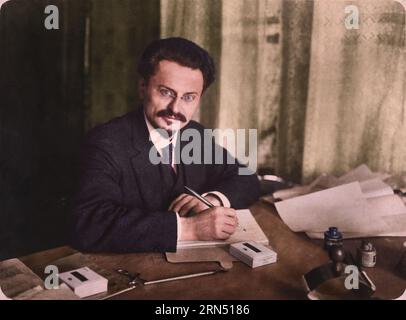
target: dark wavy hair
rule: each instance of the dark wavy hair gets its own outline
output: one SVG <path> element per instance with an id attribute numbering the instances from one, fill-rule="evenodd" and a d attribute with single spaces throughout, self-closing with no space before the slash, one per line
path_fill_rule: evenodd
<path id="1" fill-rule="evenodd" d="M 183 38 L 176 37 L 163 39 L 152 42 L 145 50 L 138 65 L 138 72 L 147 83 L 152 75 L 153 76 L 156 72 L 157 67 L 160 61 L 165 60 L 175 62 L 181 65 L 195 70 L 198 69 L 202 72 L 204 80 L 203 92 L 215 81 L 215 67 L 213 59 L 208 52 L 193 42 Z"/>

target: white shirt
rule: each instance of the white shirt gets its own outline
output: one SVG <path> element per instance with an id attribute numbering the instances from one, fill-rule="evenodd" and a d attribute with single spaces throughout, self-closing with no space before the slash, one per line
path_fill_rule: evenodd
<path id="1" fill-rule="evenodd" d="M 144 113 L 145 121 L 149 132 L 150 138 L 158 152 L 162 157 L 163 151 L 161 151 L 171 143 L 173 144 L 173 149 L 175 149 L 176 144 L 179 131 L 174 131 L 173 137 L 166 137 L 159 133 L 159 131 L 154 128 Z M 224 207 L 230 208 L 231 205 L 230 202 L 226 196 L 220 192 L 216 191 L 212 191 L 202 194 L 203 198 L 204 197 L 210 194 L 216 196 L 220 201 Z M 177 239 L 179 240 L 181 233 L 179 218 L 180 218 L 178 213 L 176 213 L 177 219 Z M 176 171 L 175 156 L 175 152 L 172 152 L 172 157 L 171 162 L 172 168 Z"/>

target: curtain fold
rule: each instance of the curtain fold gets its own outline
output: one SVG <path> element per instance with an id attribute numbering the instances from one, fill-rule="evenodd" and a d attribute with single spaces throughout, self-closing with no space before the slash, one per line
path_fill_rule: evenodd
<path id="1" fill-rule="evenodd" d="M 157 0 L 146 2 L 130 1 L 92 0 L 90 47 L 91 51 L 90 59 L 88 128 L 132 109 L 137 101 L 137 78 L 135 67 L 140 52 L 150 40 L 160 37 L 180 36 L 188 38 L 207 49 L 213 55 L 217 68 L 217 80 L 204 97 L 201 109 L 196 118 L 209 128 L 258 129 L 258 164 L 260 169 L 275 173 L 295 182 L 307 181 L 322 173 L 340 174 L 362 163 L 366 163 L 374 170 L 384 170 L 395 174 L 403 171 L 406 164 L 406 145 L 402 143 L 406 135 L 405 120 L 406 69 L 405 64 L 405 11 L 401 4 L 391 0 L 374 1 L 314 0 Z M 346 30 L 345 21 L 349 14 L 344 11 L 348 5 L 357 5 L 360 16 L 359 29 Z"/>
<path id="2" fill-rule="evenodd" d="M 217 127 L 217 116 L 219 108 L 219 93 L 220 85 L 218 80 L 221 67 L 221 22 L 222 1 L 214 0 L 196 0 L 192 1 L 186 0 L 161 0 L 161 6 L 160 10 L 161 20 L 161 37 L 165 38 L 170 37 L 183 37 L 192 40 L 204 48 L 210 53 L 214 60 L 217 68 L 217 81 L 208 89 L 203 98 L 201 109 L 195 116 L 194 120 L 199 120 L 206 126 L 212 128 Z"/>
<path id="3" fill-rule="evenodd" d="M 405 170 L 406 162 L 406 146 L 403 142 L 406 136 L 405 107 L 406 84 L 405 25 L 405 11 L 402 6 L 394 1 L 317 1 L 315 3 L 314 24 L 312 39 L 310 88 L 307 110 L 305 144 L 303 168 L 304 178 L 308 180 L 323 172 L 340 174 L 362 163 L 366 163 L 374 170 L 381 170 L 396 174 Z M 360 22 L 359 29 L 346 30 L 344 20 L 349 14 L 345 13 L 345 5 L 356 4 L 359 10 Z"/>
<path id="4" fill-rule="evenodd" d="M 162 37 L 175 36 L 184 36 L 206 48 L 214 57 L 217 68 L 217 80 L 204 99 L 200 112 L 199 119 L 205 126 L 213 128 L 242 129 L 257 128 L 259 140 L 259 166 L 275 167 L 276 162 L 275 141 L 277 126 L 277 118 L 280 96 L 280 76 L 281 46 L 280 41 L 281 19 L 281 0 L 225 0 L 221 1 L 213 0 L 199 0 L 195 1 L 179 0 L 161 0 L 161 33 Z"/>
<path id="5" fill-rule="evenodd" d="M 282 14 L 283 25 L 282 32 L 283 45 L 282 54 L 281 98 L 278 113 L 277 160 L 277 173 L 282 176 L 294 181 L 300 182 L 302 175 L 303 154 L 304 150 L 306 122 L 303 120 L 306 118 L 309 83 L 309 78 L 310 50 L 312 38 L 313 8 L 314 4 L 313 1 L 283 1 Z"/>

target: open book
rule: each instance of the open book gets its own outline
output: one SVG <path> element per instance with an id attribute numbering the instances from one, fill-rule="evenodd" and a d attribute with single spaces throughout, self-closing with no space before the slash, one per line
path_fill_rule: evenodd
<path id="1" fill-rule="evenodd" d="M 178 249 L 199 248 L 224 246 L 233 243 L 245 241 L 254 241 L 261 244 L 268 245 L 269 241 L 261 228 L 255 219 L 249 209 L 245 209 L 243 210 L 237 210 L 237 215 L 239 222 L 239 226 L 234 234 L 230 238 L 226 240 L 208 241 L 178 241 L 177 248 Z"/>
<path id="2" fill-rule="evenodd" d="M 21 261 L 18 259 L 12 259 L 0 262 L 0 300 L 5 300 L 9 299 L 18 300 L 80 300 L 68 286 L 61 282 L 59 284 L 59 289 L 46 289 L 44 281 Z M 50 262 L 48 264 L 58 267 L 59 274 L 83 267 L 87 267 L 104 277 L 108 279 L 108 292 L 102 293 L 82 299 L 91 300 L 98 300 L 128 288 L 128 278 L 112 270 L 105 269 L 99 266 L 91 255 L 75 253 Z M 44 273 L 44 278 L 48 275 Z"/>
<path id="3" fill-rule="evenodd" d="M 48 290 L 44 288 L 44 281 L 39 277 L 21 261 L 17 259 L 11 259 L 0 262 L 0 300 L 75 300 L 79 299 L 67 286 L 63 284 L 57 289 Z"/>

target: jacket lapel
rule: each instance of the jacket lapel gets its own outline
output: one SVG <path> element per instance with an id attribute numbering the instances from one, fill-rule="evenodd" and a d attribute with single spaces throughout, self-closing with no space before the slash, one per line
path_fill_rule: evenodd
<path id="1" fill-rule="evenodd" d="M 161 205 L 167 201 L 165 194 L 167 193 L 169 186 L 162 185 L 159 165 L 152 164 L 149 158 L 149 154 L 152 147 L 156 153 L 157 152 L 152 142 L 149 138 L 149 133 L 145 121 L 142 106 L 139 111 L 134 112 L 131 119 L 132 131 L 132 145 L 134 149 L 134 154 L 131 159 L 132 165 L 145 206 L 153 210 L 157 210 L 162 209 Z M 184 184 L 199 192 L 202 187 L 202 181 L 204 181 L 204 173 L 203 166 L 198 164 L 192 164 L 188 165 L 183 165 Z M 180 141 L 180 146 L 179 157 L 183 149 L 190 141 Z M 189 127 L 189 125 L 180 131 L 179 140 L 183 131 Z"/>
<path id="2" fill-rule="evenodd" d="M 198 189 L 200 189 L 201 185 L 198 181 L 204 180 L 204 172 L 203 167 L 205 166 L 198 164 L 189 164 L 187 165 L 183 164 L 184 176 L 184 181 L 185 185 L 193 189 L 198 192 L 202 191 Z M 180 149 L 179 156 L 183 155 L 182 154 L 182 151 L 185 146 L 192 142 L 191 138 L 190 141 L 180 141 Z M 189 125 L 182 129 L 180 133 L 180 138 L 182 133 L 185 129 L 190 128 L 191 127 Z M 202 156 L 202 161 L 204 160 L 203 155 L 201 152 Z M 203 139 L 203 137 L 200 138 Z"/>
<path id="3" fill-rule="evenodd" d="M 132 145 L 134 149 L 134 154 L 131 159 L 132 166 L 134 171 L 145 207 L 154 210 L 158 210 L 163 202 L 164 200 L 163 189 L 160 182 L 161 178 L 160 175 L 159 166 L 152 164 L 149 158 L 149 153 L 152 148 L 156 150 L 153 144 L 149 139 L 149 133 L 146 125 L 142 107 L 140 110 L 136 111 L 131 119 L 132 125 Z"/>

